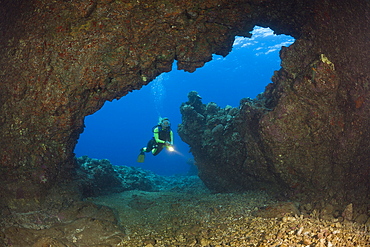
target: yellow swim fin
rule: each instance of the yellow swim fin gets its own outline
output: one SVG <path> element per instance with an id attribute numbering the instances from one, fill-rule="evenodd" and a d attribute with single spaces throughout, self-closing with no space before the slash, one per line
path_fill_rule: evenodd
<path id="1" fill-rule="evenodd" d="M 140 153 L 137 159 L 137 162 L 142 163 L 145 161 L 145 153 Z"/>

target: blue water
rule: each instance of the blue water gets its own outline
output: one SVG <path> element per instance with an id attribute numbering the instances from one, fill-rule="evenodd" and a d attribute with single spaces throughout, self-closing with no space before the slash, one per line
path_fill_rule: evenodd
<path id="1" fill-rule="evenodd" d="M 86 155 L 92 158 L 103 159 L 109 159 L 113 165 L 122 165 L 140 167 L 154 172 L 160 175 L 186 174 L 190 167 L 188 160 L 192 158 L 188 145 L 181 140 L 177 133 L 177 125 L 181 123 L 181 115 L 179 109 L 182 102 L 187 102 L 187 93 L 193 90 L 197 91 L 202 98 L 203 103 L 214 102 L 221 107 L 228 105 L 238 108 L 240 99 L 247 97 L 253 98 L 264 90 L 265 86 L 270 83 L 274 70 L 280 70 L 279 51 L 282 45 L 288 46 L 294 42 L 293 37 L 282 35 L 277 36 L 269 29 L 255 27 L 252 38 L 245 38 L 237 37 L 234 43 L 233 50 L 227 57 L 215 56 L 211 62 L 191 73 L 176 70 L 175 63 L 171 72 L 160 75 L 157 79 L 141 89 L 130 93 L 121 99 L 110 102 L 106 102 L 103 108 L 94 114 L 85 118 L 85 129 L 78 142 L 75 151 L 77 157 Z M 140 148 L 144 147 L 152 136 L 152 127 L 157 124 L 159 116 L 170 118 L 174 135 L 176 153 L 163 150 L 157 157 L 147 153 L 145 163 L 136 163 Z"/>

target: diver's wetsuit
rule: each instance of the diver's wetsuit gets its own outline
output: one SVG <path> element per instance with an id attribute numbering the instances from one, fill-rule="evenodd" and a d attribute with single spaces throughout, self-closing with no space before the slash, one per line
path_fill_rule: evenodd
<path id="1" fill-rule="evenodd" d="M 154 137 L 148 142 L 145 152 L 149 152 L 155 149 L 155 150 L 156 151 L 152 152 L 154 156 L 158 155 L 162 150 L 164 147 L 166 142 L 168 142 L 172 143 L 173 137 L 173 133 L 170 127 L 163 129 L 161 125 L 158 125 L 153 128 Z"/>

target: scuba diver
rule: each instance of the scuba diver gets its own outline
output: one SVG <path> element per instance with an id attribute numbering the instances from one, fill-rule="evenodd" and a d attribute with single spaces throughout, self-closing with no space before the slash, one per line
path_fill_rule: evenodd
<path id="1" fill-rule="evenodd" d="M 169 120 L 166 116 L 165 118 L 161 118 L 158 124 L 159 125 L 154 126 L 153 129 L 153 138 L 148 142 L 147 146 L 142 148 L 138 157 L 137 162 L 141 162 L 140 163 L 144 162 L 145 158 L 145 152 L 151 152 L 155 156 L 159 154 L 163 149 L 165 147 L 170 151 L 174 151 L 173 146 L 173 132 L 170 127 L 170 122 Z"/>

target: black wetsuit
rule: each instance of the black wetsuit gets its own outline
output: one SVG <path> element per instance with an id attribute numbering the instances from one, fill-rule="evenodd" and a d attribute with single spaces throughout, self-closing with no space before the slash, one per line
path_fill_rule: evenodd
<path id="1" fill-rule="evenodd" d="M 171 142 L 171 131 L 172 131 L 170 127 L 163 129 L 161 125 L 156 125 L 158 126 L 153 127 L 153 132 L 154 134 L 158 133 L 158 139 L 159 139 L 165 142 Z M 148 142 L 147 147 L 145 152 L 151 152 L 155 147 L 156 149 L 156 151 L 152 154 L 155 156 L 159 154 L 163 149 L 165 145 L 165 143 L 157 143 L 155 137 L 154 137 Z"/>

